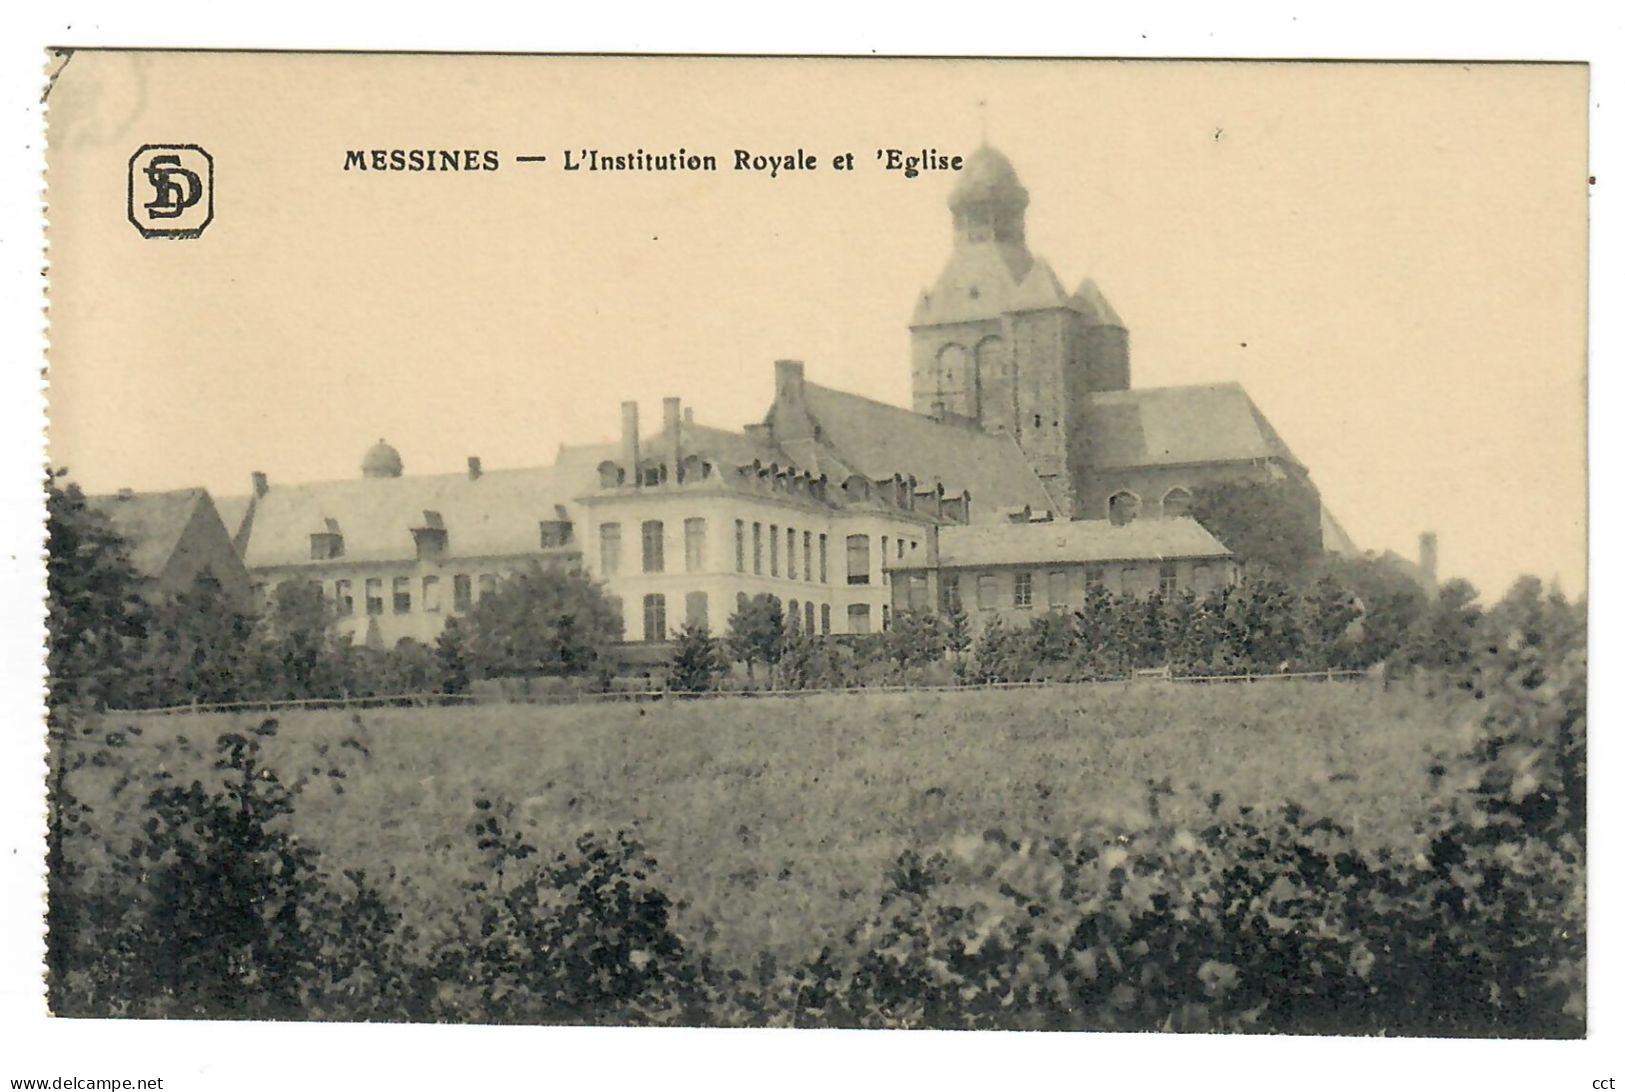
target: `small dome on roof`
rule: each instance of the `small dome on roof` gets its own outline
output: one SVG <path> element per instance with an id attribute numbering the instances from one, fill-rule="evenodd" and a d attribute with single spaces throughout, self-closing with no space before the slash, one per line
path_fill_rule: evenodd
<path id="1" fill-rule="evenodd" d="M 393 478 L 400 477 L 403 471 L 403 464 L 399 452 L 381 438 L 365 455 L 361 467 L 363 476 L 367 478 Z"/>
<path id="2" fill-rule="evenodd" d="M 998 200 L 1025 207 L 1029 197 L 1008 158 L 1003 153 L 983 143 L 969 158 L 949 199 L 950 209 L 969 203 Z"/>

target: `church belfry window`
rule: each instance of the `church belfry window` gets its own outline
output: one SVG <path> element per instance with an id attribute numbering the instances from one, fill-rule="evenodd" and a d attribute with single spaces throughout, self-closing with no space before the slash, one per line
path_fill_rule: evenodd
<path id="1" fill-rule="evenodd" d="M 1192 494 L 1183 487 L 1176 486 L 1167 491 L 1164 495 L 1161 504 L 1163 516 L 1169 518 L 1184 516 L 1189 514 L 1192 502 Z"/>
<path id="2" fill-rule="evenodd" d="M 1113 494 L 1108 501 L 1108 518 L 1113 526 L 1122 526 L 1134 521 L 1139 515 L 1140 502 L 1138 496 L 1126 490 Z"/>

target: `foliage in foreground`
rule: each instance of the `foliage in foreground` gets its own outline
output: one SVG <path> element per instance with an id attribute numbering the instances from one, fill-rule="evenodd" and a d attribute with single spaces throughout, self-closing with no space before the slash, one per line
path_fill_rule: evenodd
<path id="1" fill-rule="evenodd" d="M 122 732 L 80 743 L 54 798 L 54 822 L 74 864 L 52 872 L 52 1005 L 66 1014 L 557 1022 L 1275 1031 L 1447 1035 L 1575 1035 L 1584 1033 L 1585 659 L 1583 612 L 1523 584 L 1476 627 L 1469 736 L 1433 766 L 1434 804 L 1420 820 L 1421 853 L 1366 847 L 1339 822 L 1284 801 L 1255 806 L 1208 796 L 1198 823 L 1172 821 L 1166 781 L 1150 783 L 1145 820 L 1104 819 L 1081 831 L 989 831 L 919 844 L 891 862 L 882 903 L 814 958 L 726 971 L 708 954 L 709 938 L 681 934 L 655 860 L 626 832 L 584 830 L 568 845 L 540 848 L 514 821 L 511 803 L 487 794 L 472 800 L 464 852 L 471 871 L 451 904 L 426 915 L 408 893 L 391 902 L 357 873 L 335 876 L 286 829 L 301 796 L 366 774 L 367 743 L 347 737 L 300 772 L 268 770 L 260 750 L 276 722 L 217 740 L 218 791 L 158 781 L 138 826 L 104 847 L 71 794 L 73 763 L 117 763 Z"/>

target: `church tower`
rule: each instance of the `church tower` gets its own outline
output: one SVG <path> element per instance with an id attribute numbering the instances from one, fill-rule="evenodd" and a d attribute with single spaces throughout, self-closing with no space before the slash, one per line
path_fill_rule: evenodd
<path id="1" fill-rule="evenodd" d="M 1075 514 L 1085 472 L 1084 407 L 1090 392 L 1125 389 L 1129 386 L 1128 331 L 1091 280 L 1069 295 L 1047 263 L 1031 254 L 1026 244 L 1025 215 L 1030 196 L 1005 155 L 984 144 L 969 158 L 949 199 L 953 230 L 953 250 L 934 286 L 920 296 L 911 324 L 914 411 L 977 425 L 987 431 L 1008 433 L 1020 445 L 1063 517 Z"/>

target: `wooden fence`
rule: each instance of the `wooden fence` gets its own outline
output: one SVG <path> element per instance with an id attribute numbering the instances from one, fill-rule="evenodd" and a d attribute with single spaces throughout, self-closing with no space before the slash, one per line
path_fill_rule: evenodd
<path id="1" fill-rule="evenodd" d="M 684 691 L 652 689 L 572 693 L 564 692 L 537 694 L 518 700 L 496 700 L 483 696 L 430 692 L 375 696 L 184 704 L 144 709 L 108 709 L 108 715 L 150 715 L 184 713 L 253 712 L 306 709 L 351 709 L 502 704 L 565 705 L 731 698 L 794 698 L 828 694 L 857 695 L 1076 688 L 1096 686 L 1227 684 L 1281 681 L 1342 682 L 1372 679 L 1369 671 L 1339 670 L 1266 674 L 1178 675 L 1155 669 L 1117 678 L 1084 680 L 998 681 L 975 683 L 909 685 L 903 684 L 833 688 Z"/>

